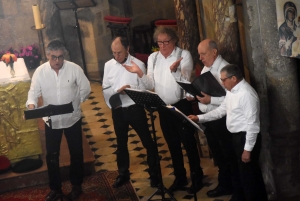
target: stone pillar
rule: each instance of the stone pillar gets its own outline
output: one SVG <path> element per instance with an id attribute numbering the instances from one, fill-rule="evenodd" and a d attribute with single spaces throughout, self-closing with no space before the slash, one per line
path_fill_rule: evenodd
<path id="1" fill-rule="evenodd" d="M 200 41 L 199 29 L 198 28 L 197 16 L 196 3 L 195 1 L 175 0 L 174 0 L 175 6 L 175 11 L 177 22 L 179 41 L 180 45 L 179 46 L 184 49 L 189 50 L 193 58 L 194 65 L 199 62 L 199 57 L 197 49 L 198 45 Z"/>
<path id="2" fill-rule="evenodd" d="M 300 126 L 299 122 L 300 118 L 299 103 L 300 99 L 299 92 L 299 83 L 297 73 L 296 59 L 293 59 L 280 56 L 280 51 L 278 45 L 279 38 L 278 33 L 275 1 L 243 0 L 243 7 L 244 13 L 247 50 L 251 83 L 257 91 L 260 98 L 261 110 L 261 132 L 263 137 L 261 157 L 263 174 L 269 195 L 271 201 L 278 197 L 280 201 L 285 197 L 299 195 L 300 182 L 299 171 L 299 144 Z"/>

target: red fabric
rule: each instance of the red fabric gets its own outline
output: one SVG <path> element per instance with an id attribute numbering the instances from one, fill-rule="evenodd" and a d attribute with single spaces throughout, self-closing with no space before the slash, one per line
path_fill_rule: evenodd
<path id="1" fill-rule="evenodd" d="M 5 170 L 9 168 L 10 168 L 11 165 L 9 159 L 8 158 L 4 156 L 0 156 L 0 171 Z"/>
<path id="2" fill-rule="evenodd" d="M 132 19 L 130 18 L 121 17 L 117 16 L 105 16 L 104 19 L 105 21 L 113 23 L 127 24 L 131 22 Z"/>
<path id="3" fill-rule="evenodd" d="M 176 26 L 177 25 L 177 21 L 175 20 L 157 20 L 156 22 L 155 20 L 155 25 L 158 26 L 164 26 L 162 25 L 166 26 L 168 25 L 171 26 Z"/>
<path id="4" fill-rule="evenodd" d="M 135 57 L 140 60 L 146 64 L 147 64 L 148 59 L 149 55 L 149 54 L 135 53 Z"/>

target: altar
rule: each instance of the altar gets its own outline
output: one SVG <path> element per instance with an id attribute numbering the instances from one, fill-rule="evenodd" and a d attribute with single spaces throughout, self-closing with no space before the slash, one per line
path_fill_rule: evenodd
<path id="1" fill-rule="evenodd" d="M 13 78 L 10 72 L 11 68 L 1 61 L 0 64 L 0 131 L 0 155 L 6 156 L 12 164 L 26 158 L 37 158 L 38 155 L 42 153 L 42 149 L 39 131 L 38 129 L 37 120 L 25 120 L 23 117 L 23 111 L 26 110 L 25 104 L 27 99 L 27 95 L 30 87 L 30 78 L 23 58 L 18 58 L 14 65 L 15 74 Z"/>

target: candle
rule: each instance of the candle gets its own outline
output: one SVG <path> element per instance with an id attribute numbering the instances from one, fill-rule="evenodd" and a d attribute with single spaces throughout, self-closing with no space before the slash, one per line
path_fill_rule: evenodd
<path id="1" fill-rule="evenodd" d="M 33 13 L 34 18 L 35 26 L 36 29 L 40 29 L 42 28 L 41 17 L 39 7 L 37 4 L 33 4 L 35 5 L 32 5 Z"/>

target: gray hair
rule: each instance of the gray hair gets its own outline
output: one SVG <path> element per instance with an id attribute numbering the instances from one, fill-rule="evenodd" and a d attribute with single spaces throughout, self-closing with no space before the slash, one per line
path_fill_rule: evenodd
<path id="1" fill-rule="evenodd" d="M 213 40 L 210 40 L 209 43 L 209 48 L 212 49 L 216 49 L 218 53 L 218 47 L 217 43 Z"/>
<path id="2" fill-rule="evenodd" d="M 222 68 L 220 72 L 226 72 L 227 77 L 235 76 L 238 80 L 242 80 L 243 78 L 243 74 L 241 70 L 237 65 L 233 64 L 230 64 L 226 65 L 226 66 Z"/>
<path id="3" fill-rule="evenodd" d="M 50 41 L 50 42 L 47 47 L 46 50 L 46 54 L 49 55 L 51 51 L 53 51 L 62 50 L 65 55 L 67 52 L 67 50 L 64 45 L 63 42 L 57 39 L 55 40 Z"/>
<path id="4" fill-rule="evenodd" d="M 155 30 L 153 37 L 154 41 L 157 42 L 157 38 L 159 34 L 166 34 L 171 37 L 170 38 L 171 40 L 175 40 L 176 44 L 177 43 L 179 39 L 177 34 L 175 30 L 173 30 L 175 29 L 169 26 L 158 26 Z"/>

